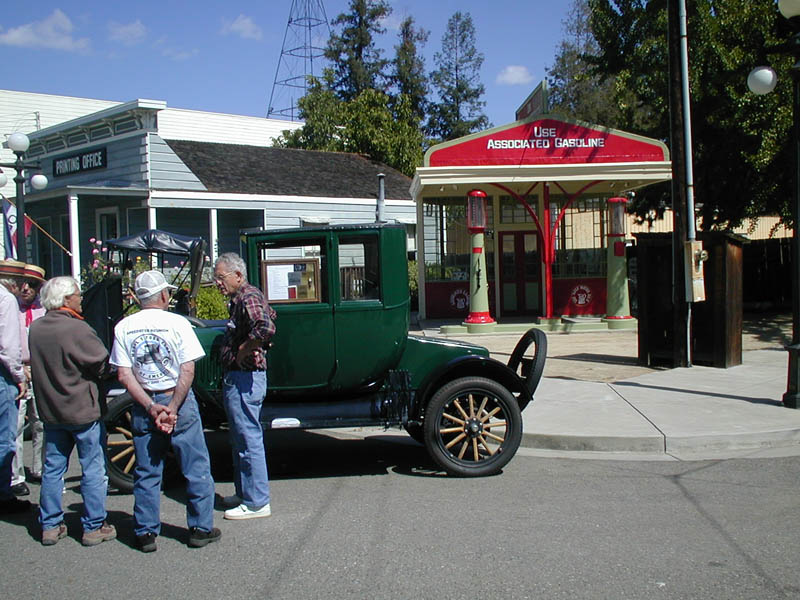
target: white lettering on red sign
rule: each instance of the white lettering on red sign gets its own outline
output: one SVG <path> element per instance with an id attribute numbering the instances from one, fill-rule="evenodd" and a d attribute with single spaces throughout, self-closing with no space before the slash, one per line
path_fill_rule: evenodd
<path id="1" fill-rule="evenodd" d="M 551 147 L 551 141 L 542 134 L 542 136 L 530 139 L 499 139 L 487 138 L 487 149 L 547 149 Z M 553 141 L 555 148 L 601 148 L 605 147 L 605 138 L 559 138 L 555 137 Z M 549 130 L 543 129 L 542 133 Z"/>

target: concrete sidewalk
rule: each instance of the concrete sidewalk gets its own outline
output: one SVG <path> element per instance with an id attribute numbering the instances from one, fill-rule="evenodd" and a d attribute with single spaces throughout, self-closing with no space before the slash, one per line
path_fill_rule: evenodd
<path id="1" fill-rule="evenodd" d="M 546 455 L 612 458 L 640 458 L 669 460 L 727 458 L 737 456 L 800 455 L 800 411 L 783 407 L 781 400 L 787 384 L 788 354 L 784 348 L 789 321 L 782 317 L 766 324 L 761 320 L 753 321 L 743 336 L 743 365 L 725 369 L 699 366 L 673 369 L 652 369 L 637 364 L 637 335 L 636 331 L 548 335 L 548 357 L 543 378 L 535 394 L 535 400 L 523 412 L 523 451 Z M 458 339 L 487 347 L 495 358 L 505 363 L 520 335 L 443 335 L 437 323 L 430 323 L 415 332 L 422 335 Z"/>
<path id="2" fill-rule="evenodd" d="M 523 413 L 523 447 L 574 452 L 633 453 L 647 455 L 662 454 L 680 459 L 721 458 L 751 454 L 767 449 L 782 449 L 784 453 L 800 455 L 800 410 L 785 409 L 780 400 L 786 388 L 788 353 L 783 350 L 758 350 L 743 353 L 743 365 L 725 369 L 696 366 L 659 371 L 611 383 L 544 378 L 536 392 L 534 401 Z"/>

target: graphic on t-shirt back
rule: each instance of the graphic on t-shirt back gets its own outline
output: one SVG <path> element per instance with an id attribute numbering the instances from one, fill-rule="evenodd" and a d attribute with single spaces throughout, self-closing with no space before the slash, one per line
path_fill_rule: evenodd
<path id="1" fill-rule="evenodd" d="M 172 359 L 169 346 L 161 337 L 151 334 L 143 334 L 134 339 L 131 345 L 131 353 L 134 363 L 134 368 L 140 381 L 154 382 L 169 376 Z"/>

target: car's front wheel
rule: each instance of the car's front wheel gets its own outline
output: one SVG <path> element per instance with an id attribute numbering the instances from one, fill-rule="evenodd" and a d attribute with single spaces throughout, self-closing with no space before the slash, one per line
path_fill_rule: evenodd
<path id="1" fill-rule="evenodd" d="M 522 434 L 522 417 L 517 401 L 511 392 L 495 381 L 480 377 L 465 377 L 454 380 L 445 385 L 434 394 L 425 412 L 424 429 L 425 445 L 434 461 L 449 474 L 468 477 L 492 475 L 500 471 L 512 458 L 520 445 Z"/>

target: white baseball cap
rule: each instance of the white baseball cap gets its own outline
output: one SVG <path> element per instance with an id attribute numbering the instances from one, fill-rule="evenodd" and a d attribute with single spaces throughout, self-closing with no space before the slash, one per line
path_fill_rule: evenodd
<path id="1" fill-rule="evenodd" d="M 160 292 L 164 289 L 177 289 L 177 287 L 167 283 L 162 272 L 155 270 L 142 272 L 136 279 L 134 287 L 136 296 L 141 300 L 146 299 Z"/>

